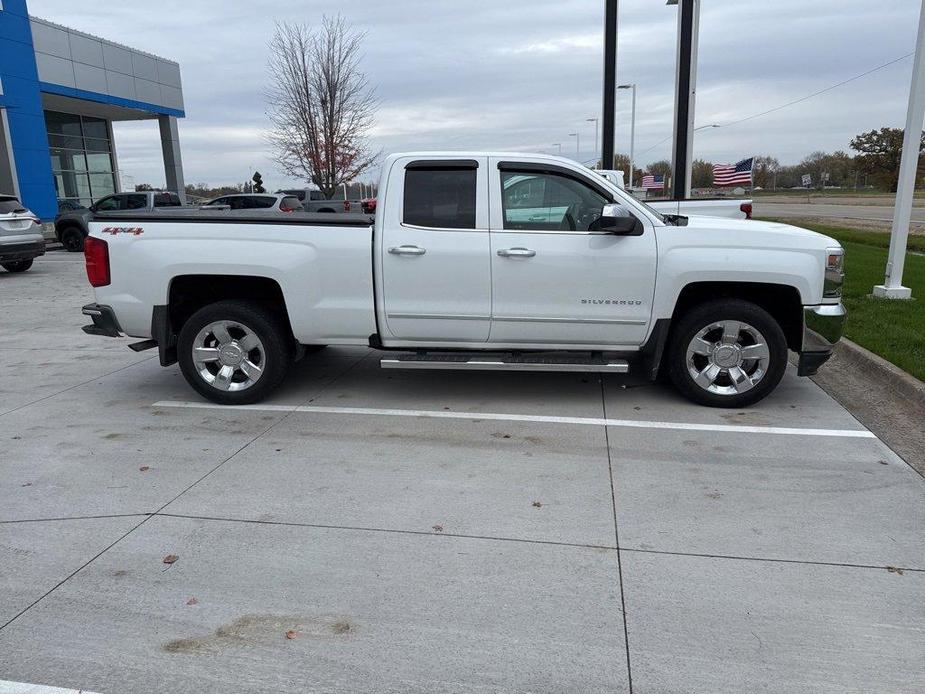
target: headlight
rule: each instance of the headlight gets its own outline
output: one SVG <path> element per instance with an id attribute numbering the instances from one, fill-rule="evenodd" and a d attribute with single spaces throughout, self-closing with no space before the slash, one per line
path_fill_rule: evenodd
<path id="1" fill-rule="evenodd" d="M 838 248 L 829 248 L 826 252 L 826 262 L 824 279 L 823 298 L 839 298 L 842 294 L 842 287 L 844 280 L 844 249 L 840 247 Z"/>

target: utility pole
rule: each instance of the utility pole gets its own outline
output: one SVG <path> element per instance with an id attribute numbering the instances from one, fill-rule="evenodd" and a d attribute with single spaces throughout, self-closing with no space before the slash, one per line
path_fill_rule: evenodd
<path id="1" fill-rule="evenodd" d="M 617 32 L 618 28 L 618 0 L 605 0 L 604 60 L 603 81 L 603 130 L 601 152 L 602 169 L 612 169 L 615 150 L 615 137 L 616 119 L 615 115 L 616 103 Z"/>
<path id="2" fill-rule="evenodd" d="M 916 175 L 920 152 L 923 123 L 925 119 L 925 0 L 923 0 L 920 14 L 914 66 L 908 106 L 898 184 L 895 202 L 890 245 L 884 283 L 873 288 L 874 296 L 895 299 L 911 299 L 911 288 L 902 286 L 903 274 L 911 217 Z"/>
<path id="3" fill-rule="evenodd" d="M 690 197 L 693 135 L 694 125 L 700 0 L 668 0 L 667 5 L 678 5 L 678 32 L 675 109 L 673 158 L 672 156 L 673 199 L 680 200 Z"/>

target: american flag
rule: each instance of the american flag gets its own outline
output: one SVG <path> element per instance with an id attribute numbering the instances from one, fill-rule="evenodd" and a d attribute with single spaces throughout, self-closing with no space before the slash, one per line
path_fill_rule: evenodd
<path id="1" fill-rule="evenodd" d="M 735 164 L 713 164 L 713 172 L 714 186 L 750 185 L 752 182 L 752 171 L 754 156 L 740 161 Z"/>
<path id="2" fill-rule="evenodd" d="M 644 175 L 642 182 L 643 189 L 650 190 L 650 189 L 661 190 L 665 188 L 665 178 L 664 174 L 660 174 L 656 175 Z"/>

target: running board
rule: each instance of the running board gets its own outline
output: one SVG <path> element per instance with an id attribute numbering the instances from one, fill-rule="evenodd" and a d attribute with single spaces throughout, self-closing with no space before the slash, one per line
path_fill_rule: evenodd
<path id="1" fill-rule="evenodd" d="M 379 365 L 384 369 L 402 369 L 496 371 L 585 372 L 604 372 L 622 374 L 629 372 L 628 361 L 620 359 L 606 360 L 599 358 L 576 356 L 538 357 L 527 355 L 512 356 L 508 355 L 499 356 L 446 354 L 440 353 L 417 353 L 382 358 Z"/>

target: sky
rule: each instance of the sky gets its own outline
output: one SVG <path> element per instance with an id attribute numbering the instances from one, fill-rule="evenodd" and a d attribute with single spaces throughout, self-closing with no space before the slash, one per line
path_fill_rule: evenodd
<path id="1" fill-rule="evenodd" d="M 593 118 L 601 116 L 604 0 L 304 0 L 280 4 L 248 0 L 77 2 L 70 0 L 29 0 L 31 14 L 180 62 L 186 114 L 179 127 L 186 182 L 219 185 L 242 181 L 259 169 L 268 188 L 292 186 L 274 163 L 266 139 L 267 47 L 277 22 L 319 23 L 322 16 L 341 14 L 357 31 L 365 33 L 362 67 L 381 104 L 368 139 L 372 149 L 387 153 L 417 150 L 499 150 L 556 153 L 591 162 L 598 154 Z M 919 0 L 773 0 L 702 0 L 696 126 L 719 124 L 695 134 L 694 157 L 728 163 L 753 155 L 773 155 L 784 164 L 795 164 L 813 150 L 847 150 L 852 136 L 877 127 L 903 127 L 912 68 L 911 57 L 798 105 L 735 125 L 726 125 L 823 89 L 914 51 Z M 673 115 L 677 11 L 662 0 L 621 0 L 619 12 L 618 82 L 637 84 L 636 166 L 669 157 Z M 114 128 L 121 169 L 137 183 L 164 184 L 164 174 L 156 121 L 117 123 Z M 618 91 L 617 150 L 628 153 L 630 145 L 630 92 Z M 374 181 L 377 169 L 361 178 Z"/>

